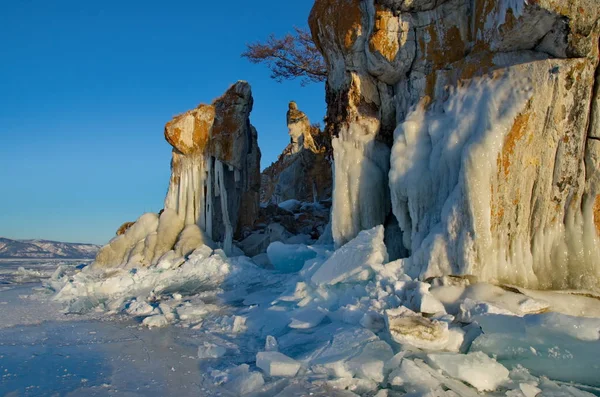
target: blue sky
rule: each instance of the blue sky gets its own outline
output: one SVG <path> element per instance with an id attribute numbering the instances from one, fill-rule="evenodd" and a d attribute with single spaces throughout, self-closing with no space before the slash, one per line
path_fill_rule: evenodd
<path id="1" fill-rule="evenodd" d="M 42 238 L 66 241 L 104 243 L 110 239 L 119 225 L 149 211 L 157 212 L 162 208 L 169 177 L 170 147 L 163 139 L 163 126 L 174 115 L 216 98 L 237 80 L 247 80 L 252 84 L 255 103 L 251 120 L 258 130 L 264 167 L 273 162 L 288 142 L 285 118 L 288 100 L 295 100 L 313 121 L 321 122 L 325 112 L 324 87 L 320 83 L 301 88 L 298 82 L 276 83 L 269 78 L 269 71 L 264 65 L 253 65 L 240 57 L 247 43 L 265 39 L 271 33 L 284 34 L 296 26 L 304 27 L 313 2 L 309 0 L 291 2 L 278 0 L 210 2 L 200 1 L 146 1 L 16 0 L 2 2 L 0 6 L 0 196 L 0 236 L 11 238 Z"/>

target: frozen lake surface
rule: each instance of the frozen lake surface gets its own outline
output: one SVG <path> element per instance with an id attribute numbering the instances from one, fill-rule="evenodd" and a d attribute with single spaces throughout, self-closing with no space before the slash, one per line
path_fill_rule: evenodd
<path id="1" fill-rule="evenodd" d="M 41 287 L 40 281 L 20 283 L 15 281 L 15 272 L 20 266 L 48 275 L 56 269 L 57 262 L 12 262 L 1 263 L 0 306 L 0 396 L 102 396 L 115 395 L 122 396 L 209 395 L 209 391 L 203 388 L 201 370 L 198 363 L 197 351 L 199 332 L 181 327 L 171 327 L 149 330 L 130 318 L 113 317 L 110 321 L 96 313 L 81 315 L 63 314 L 61 305 L 51 301 L 50 296 L 35 290 Z"/>

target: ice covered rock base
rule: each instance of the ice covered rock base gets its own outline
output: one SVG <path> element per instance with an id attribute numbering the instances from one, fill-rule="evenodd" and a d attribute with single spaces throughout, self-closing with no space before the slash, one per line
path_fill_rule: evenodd
<path id="1" fill-rule="evenodd" d="M 227 396 L 470 396 L 592 396 L 600 392 L 598 355 L 600 343 L 600 297 L 564 292 L 548 292 L 495 286 L 479 282 L 473 277 L 443 277 L 424 282 L 407 276 L 401 260 L 389 261 L 383 225 L 362 232 L 335 253 L 327 246 L 305 247 L 312 253 L 298 272 L 262 269 L 245 256 L 227 257 L 222 250 L 200 246 L 179 267 L 165 268 L 156 266 L 134 269 L 105 269 L 89 266 L 74 274 L 58 269 L 45 285 L 58 292 L 54 299 L 65 303 L 67 312 L 82 313 L 93 310 L 111 315 L 128 315 L 150 328 L 170 326 L 189 327 L 202 334 L 198 339 L 198 361 L 204 378 L 200 383 L 210 389 Z M 299 245 L 288 247 L 295 261 Z M 283 256 L 286 247 L 278 244 L 279 255 Z"/>
<path id="2" fill-rule="evenodd" d="M 596 0 L 555 1 L 459 0 L 438 1 L 360 0 L 317 0 L 311 12 L 310 24 L 314 40 L 326 59 L 328 70 L 327 93 L 328 111 L 326 128 L 332 136 L 335 163 L 332 221 L 333 238 L 339 247 L 365 229 L 384 223 L 388 250 L 393 259 L 404 258 L 405 271 L 413 277 L 425 278 L 447 275 L 475 275 L 484 280 L 541 289 L 600 288 L 600 254 L 596 235 L 600 225 L 600 112 L 598 49 L 600 5 Z"/>

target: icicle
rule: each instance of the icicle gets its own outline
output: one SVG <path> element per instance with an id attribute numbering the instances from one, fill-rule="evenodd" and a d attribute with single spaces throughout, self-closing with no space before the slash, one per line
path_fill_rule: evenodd
<path id="1" fill-rule="evenodd" d="M 198 223 L 197 223 L 201 230 L 206 231 L 206 204 L 208 200 L 206 196 L 205 197 L 207 179 L 206 164 L 207 160 L 204 158 L 200 158 L 201 164 L 199 172 L 200 176 L 200 182 L 198 186 L 199 192 L 198 208 L 199 216 Z"/>
<path id="2" fill-rule="evenodd" d="M 186 169 L 184 173 L 186 187 L 185 196 L 185 201 L 183 207 L 185 213 L 179 216 L 183 215 L 184 223 L 186 225 L 193 224 L 197 221 L 194 215 L 194 179 L 193 164 L 190 164 Z"/>
<path id="3" fill-rule="evenodd" d="M 207 192 L 205 200 L 206 204 L 205 213 L 206 223 L 206 227 L 205 231 L 212 240 L 213 237 L 213 229 L 212 225 L 213 217 L 212 207 L 213 203 L 213 196 L 212 192 L 213 188 L 213 161 L 212 157 L 207 157 Z"/>
<path id="4" fill-rule="evenodd" d="M 193 207 L 193 222 L 189 224 L 197 224 L 200 228 L 204 230 L 204 204 L 205 200 L 204 193 L 204 187 L 206 176 L 204 169 L 204 159 L 201 157 L 195 158 L 193 168 L 193 199 L 192 203 Z"/>
<path id="5" fill-rule="evenodd" d="M 219 183 L 221 203 L 221 210 L 223 218 L 223 223 L 225 227 L 225 238 L 223 244 L 223 249 L 227 255 L 231 255 L 232 251 L 233 239 L 233 229 L 229 217 L 228 211 L 228 207 L 227 192 L 225 186 L 225 174 L 223 164 L 220 160 L 216 160 L 215 165 L 216 177 Z"/>
<path id="6" fill-rule="evenodd" d="M 176 210 L 174 211 L 178 211 L 178 203 L 179 189 L 179 184 L 175 184 L 172 176 L 171 179 L 167 195 L 164 204 L 164 208 L 170 208 Z"/>
<path id="7" fill-rule="evenodd" d="M 238 183 L 239 183 L 241 179 L 241 175 L 239 170 L 237 168 L 235 169 L 234 170 L 234 174 L 235 182 Z"/>

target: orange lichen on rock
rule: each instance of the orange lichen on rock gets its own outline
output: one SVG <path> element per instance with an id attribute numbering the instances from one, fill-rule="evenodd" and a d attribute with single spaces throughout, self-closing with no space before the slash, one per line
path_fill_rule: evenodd
<path id="1" fill-rule="evenodd" d="M 497 12 L 497 0 L 481 0 L 475 1 L 474 26 L 473 33 L 474 31 L 474 37 L 477 41 L 475 45 L 475 49 L 482 45 L 483 41 L 484 45 L 486 48 L 489 42 L 489 36 L 488 38 L 485 31 L 486 22 L 489 17 L 493 12 Z"/>
<path id="2" fill-rule="evenodd" d="M 504 176 L 508 176 L 510 171 L 511 159 L 517 144 L 526 134 L 530 116 L 527 112 L 520 114 L 516 117 L 511 130 L 505 138 L 501 155 L 502 160 L 501 163 L 502 170 L 504 171 Z"/>
<path id="3" fill-rule="evenodd" d="M 600 237 L 600 196 L 599 194 L 596 198 L 594 208 L 593 215 L 594 213 L 594 223 L 598 234 Z"/>
<path id="4" fill-rule="evenodd" d="M 422 103 L 427 107 L 434 99 L 436 80 L 436 70 L 442 69 L 446 65 L 463 59 L 467 48 L 459 29 L 457 26 L 451 26 L 442 37 L 438 34 L 437 25 L 428 25 L 426 29 L 429 40 L 424 37 L 419 38 L 419 45 L 422 57 L 432 65 L 432 71 L 426 77 L 426 86 Z"/>
<path id="5" fill-rule="evenodd" d="M 125 222 L 119 227 L 116 233 L 117 236 L 123 235 L 129 228 L 135 224 L 135 222 Z"/>
<path id="6" fill-rule="evenodd" d="M 200 105 L 194 121 L 193 140 L 195 146 L 198 150 L 202 152 L 205 148 L 210 138 L 212 125 L 213 125 L 215 110 L 214 106 L 206 105 Z"/>
<path id="7" fill-rule="evenodd" d="M 171 177 L 171 184 L 175 185 L 179 185 L 181 177 L 182 171 L 182 159 L 185 155 L 175 150 L 173 150 L 171 164 L 171 168 L 172 172 Z"/>
<path id="8" fill-rule="evenodd" d="M 484 52 L 472 58 L 470 58 L 461 60 L 456 63 L 456 69 L 460 70 L 460 74 L 459 79 L 463 80 L 467 79 L 471 79 L 474 77 L 483 75 L 489 73 L 495 66 L 494 62 L 494 58 L 495 54 L 492 52 Z"/>
<path id="9" fill-rule="evenodd" d="M 164 135 L 167 142 L 182 153 L 187 154 L 198 152 L 203 152 L 210 138 L 210 134 L 215 114 L 214 106 L 201 104 L 197 108 L 182 114 L 175 117 L 165 125 Z"/>
<path id="10" fill-rule="evenodd" d="M 400 47 L 398 40 L 398 32 L 392 29 L 390 25 L 390 20 L 396 18 L 391 10 L 383 8 L 382 6 L 378 5 L 376 9 L 375 18 L 375 24 L 374 29 L 369 41 L 369 47 L 372 52 L 378 52 L 390 62 L 394 61 L 399 51 Z"/>
<path id="11" fill-rule="evenodd" d="M 238 102 L 239 95 L 233 90 L 228 90 L 224 95 L 215 101 L 216 111 L 215 121 L 213 126 L 211 139 L 209 143 L 209 152 L 221 161 L 229 163 L 233 160 L 234 155 L 233 150 L 233 143 L 235 139 L 235 135 L 240 133 L 244 128 L 245 118 L 240 117 Z"/>
<path id="12" fill-rule="evenodd" d="M 490 227 L 492 232 L 497 231 L 502 223 L 504 216 L 505 211 L 502 203 L 498 203 L 498 198 L 493 184 L 491 187 L 491 196 L 490 215 L 491 223 Z"/>
<path id="13" fill-rule="evenodd" d="M 430 62 L 434 70 L 440 69 L 449 64 L 464 58 L 467 47 L 462 38 L 460 30 L 457 26 L 450 26 L 441 36 L 438 32 L 439 26 L 432 24 L 425 27 L 429 40 L 424 37 L 420 37 L 419 44 L 420 50 L 424 59 Z"/>
<path id="14" fill-rule="evenodd" d="M 360 6 L 361 0 L 317 0 L 312 8 L 309 19 L 309 24 L 317 45 L 319 48 L 323 49 L 324 44 L 321 40 L 322 36 L 318 34 L 322 29 L 329 30 L 334 34 L 333 38 L 341 48 L 347 51 L 351 49 L 362 32 L 362 14 Z"/>

